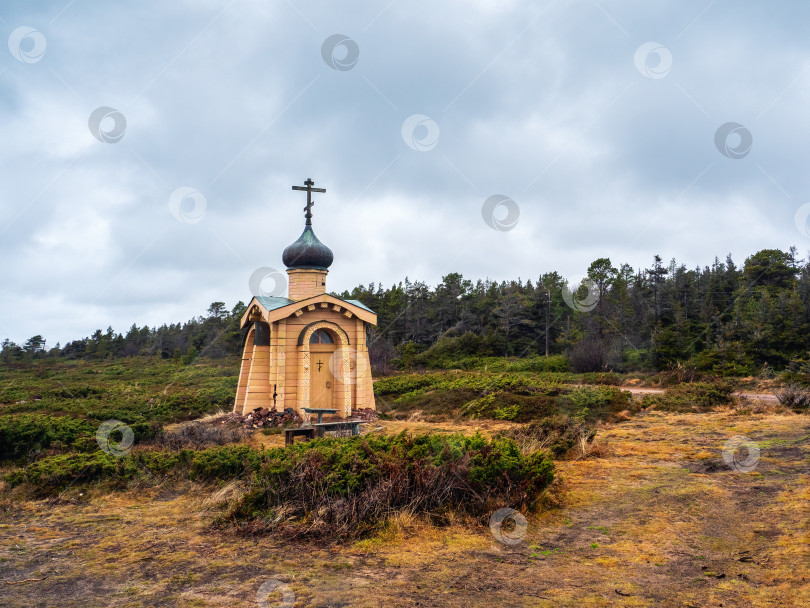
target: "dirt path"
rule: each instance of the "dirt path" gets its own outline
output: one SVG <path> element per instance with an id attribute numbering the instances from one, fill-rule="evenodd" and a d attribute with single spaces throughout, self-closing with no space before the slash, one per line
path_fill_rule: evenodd
<path id="1" fill-rule="evenodd" d="M 756 393 L 742 391 L 734 393 L 735 396 L 752 400 L 774 402 L 778 402 L 778 399 L 776 395 L 772 393 Z M 663 394 L 666 389 L 624 386 L 620 386 L 620 390 L 625 390 L 633 394 L 641 395 L 648 394 Z"/>
<path id="2" fill-rule="evenodd" d="M 210 529 L 214 489 L 187 485 L 103 495 L 68 493 L 61 501 L 0 502 L 0 604 L 11 607 L 92 607 L 98 606 L 257 607 L 257 589 L 274 579 L 289 586 L 298 606 L 426 607 L 691 606 L 809 606 L 810 597 L 810 417 L 797 415 L 739 416 L 724 413 L 676 415 L 653 412 L 601 430 L 599 438 L 609 446 L 609 456 L 559 464 L 565 487 L 563 506 L 529 517 L 527 534 L 518 545 L 498 544 L 484 524 L 475 530 L 456 525 L 441 529 L 412 525 L 407 533 L 392 531 L 380 537 L 340 546 L 322 542 L 283 544 L 271 538 L 242 538 Z M 760 444 L 760 460 L 754 472 L 739 473 L 726 466 L 720 455 L 725 440 L 743 434 Z M 266 606 L 282 606 L 280 591 L 275 591 Z"/>

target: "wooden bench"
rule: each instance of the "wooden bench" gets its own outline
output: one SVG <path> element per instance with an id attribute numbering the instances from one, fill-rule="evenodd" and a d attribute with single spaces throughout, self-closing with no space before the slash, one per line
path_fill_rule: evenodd
<path id="1" fill-rule="evenodd" d="M 316 430 L 316 436 L 320 438 L 324 437 L 326 432 L 337 432 L 341 436 L 352 436 L 359 435 L 359 426 L 362 421 L 358 420 L 350 420 L 347 421 L 320 423 L 313 425 Z"/>
<path id="2" fill-rule="evenodd" d="M 301 427 L 284 429 L 285 437 L 285 445 L 293 445 L 296 436 L 304 436 L 306 441 L 314 439 L 316 430 L 312 425 L 308 427 Z"/>
<path id="3" fill-rule="evenodd" d="M 304 413 L 310 414 L 314 413 L 317 414 L 319 424 L 323 423 L 322 419 L 324 414 L 334 414 L 339 410 L 328 408 L 301 408 Z"/>

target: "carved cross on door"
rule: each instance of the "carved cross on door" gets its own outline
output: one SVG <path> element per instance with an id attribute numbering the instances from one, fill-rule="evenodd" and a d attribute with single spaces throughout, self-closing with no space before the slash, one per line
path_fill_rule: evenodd
<path id="1" fill-rule="evenodd" d="M 318 367 L 318 371 L 321 371 L 321 367 L 323 364 L 323 362 L 319 360 L 317 363 Z"/>

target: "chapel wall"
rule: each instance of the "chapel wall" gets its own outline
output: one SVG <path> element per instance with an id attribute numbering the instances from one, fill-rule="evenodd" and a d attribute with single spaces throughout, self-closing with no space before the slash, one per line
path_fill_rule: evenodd
<path id="1" fill-rule="evenodd" d="M 298 301 L 322 294 L 326 292 L 325 282 L 327 271 L 323 270 L 305 269 L 288 269 L 288 296 L 291 300 Z"/>

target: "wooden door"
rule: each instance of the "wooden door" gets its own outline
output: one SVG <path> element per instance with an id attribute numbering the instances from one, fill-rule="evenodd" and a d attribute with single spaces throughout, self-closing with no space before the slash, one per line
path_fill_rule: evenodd
<path id="1" fill-rule="evenodd" d="M 336 348 L 336 344 L 310 344 L 310 407 L 317 408 L 334 408 L 333 398 L 335 387 L 335 380 L 330 370 L 329 361 Z"/>

